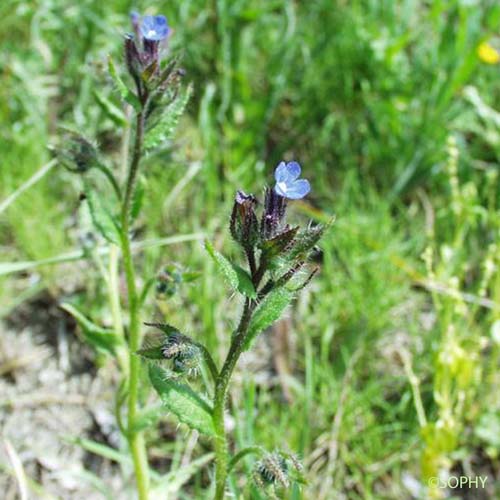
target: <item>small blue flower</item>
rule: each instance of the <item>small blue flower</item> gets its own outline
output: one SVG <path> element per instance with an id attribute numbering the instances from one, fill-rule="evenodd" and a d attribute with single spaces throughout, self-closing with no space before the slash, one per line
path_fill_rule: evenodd
<path id="1" fill-rule="evenodd" d="M 169 34 L 169 29 L 166 17 L 162 15 L 156 16 L 145 16 L 142 20 L 140 29 L 142 35 L 145 40 L 154 41 L 160 41 L 164 39 Z"/>
<path id="2" fill-rule="evenodd" d="M 301 172 L 301 166 L 296 162 L 292 162 L 286 163 L 282 161 L 277 167 L 275 171 L 275 176 L 276 184 L 274 189 L 277 194 L 288 199 L 301 199 L 309 193 L 310 189 L 310 183 L 305 179 L 299 179 Z"/>

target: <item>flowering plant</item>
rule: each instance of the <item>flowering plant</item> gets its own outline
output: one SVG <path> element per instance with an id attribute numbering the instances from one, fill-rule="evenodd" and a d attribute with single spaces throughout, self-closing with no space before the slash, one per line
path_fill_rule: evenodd
<path id="1" fill-rule="evenodd" d="M 255 467 L 254 478 L 258 486 L 274 488 L 289 485 L 291 480 L 302 481 L 299 463 L 296 458 L 282 451 L 268 453 L 256 446 L 243 449 L 231 457 L 224 419 L 230 380 L 240 355 L 251 347 L 256 337 L 278 319 L 293 299 L 295 293 L 307 285 L 317 270 L 315 266 L 304 277 L 298 272 L 308 266 L 309 256 L 325 230 L 325 225 L 311 226 L 303 229 L 286 223 L 287 199 L 300 199 L 310 191 L 308 180 L 299 179 L 301 168 L 297 162 L 281 162 L 275 170 L 276 187 L 266 189 L 263 209 L 259 218 L 256 209 L 259 203 L 254 195 L 238 191 L 235 196 L 229 227 L 233 239 L 238 243 L 246 257 L 248 269 L 244 269 L 215 250 L 210 242 L 206 241 L 206 249 L 230 287 L 243 297 L 243 308 L 238 326 L 232 334 L 230 347 L 223 365 L 219 368 L 208 351 L 199 343 L 180 333 L 178 329 L 167 324 L 152 324 L 163 332 L 163 336 L 146 339 L 146 344 L 139 352 L 143 357 L 154 361 L 149 368 L 150 379 L 168 409 L 184 423 L 213 438 L 216 464 L 215 499 L 224 499 L 227 477 L 241 458 L 250 453 L 261 456 Z M 187 384 L 179 382 L 177 373 L 196 374 L 198 363 L 206 362 L 213 384 L 213 392 L 208 402 L 203 395 L 198 394 Z M 164 363 L 169 363 L 166 369 Z"/>
<path id="2" fill-rule="evenodd" d="M 142 193 L 138 181 L 142 158 L 146 152 L 162 144 L 171 134 L 189 98 L 190 88 L 184 90 L 181 84 L 183 73 L 175 60 L 164 63 L 162 55 L 170 30 L 165 16 L 141 16 L 132 13 L 133 34 L 125 36 L 124 46 L 126 67 L 133 84 L 131 88 L 123 81 L 111 60 L 109 69 L 124 102 L 133 115 L 133 126 L 119 109 L 102 96 L 98 99 L 101 106 L 116 123 L 133 129 L 133 142 L 130 152 L 124 139 L 123 177 L 103 158 L 94 141 L 74 132 L 59 153 L 59 159 L 68 169 L 83 176 L 86 202 L 96 231 L 109 245 L 110 260 L 108 281 L 110 306 L 113 313 L 113 330 L 105 329 L 94 323 L 71 303 L 62 306 L 78 320 L 88 340 L 101 350 L 117 358 L 122 377 L 115 407 L 118 425 L 127 441 L 132 456 L 139 499 L 148 499 L 150 491 L 150 472 L 143 430 L 156 421 L 142 405 L 140 395 L 141 369 L 147 364 L 151 383 L 160 396 L 165 408 L 182 422 L 211 438 L 215 454 L 215 499 L 224 499 L 227 479 L 243 456 L 253 452 L 259 456 L 254 473 L 255 483 L 263 487 L 286 487 L 293 481 L 301 481 L 300 465 L 294 456 L 279 450 L 269 453 L 258 447 L 246 448 L 231 456 L 224 418 L 230 380 L 240 355 L 250 348 L 257 335 L 278 319 L 298 291 L 310 281 L 317 269 L 313 268 L 305 275 L 299 272 L 308 267 L 309 256 L 325 230 L 324 226 L 310 226 L 304 229 L 286 224 L 287 201 L 303 198 L 310 190 L 309 181 L 300 178 L 301 168 L 297 162 L 281 162 L 275 170 L 275 187 L 266 189 L 261 216 L 257 212 L 258 202 L 255 196 L 240 191 L 236 193 L 229 226 L 230 233 L 245 254 L 248 270 L 229 261 L 207 241 L 206 250 L 232 289 L 243 296 L 243 308 L 238 326 L 232 334 L 230 348 L 220 368 L 204 345 L 181 332 L 178 328 L 166 323 L 144 323 L 159 331 L 143 338 L 141 330 L 141 311 L 149 287 L 139 290 L 132 252 L 132 227 L 141 207 Z M 158 286 L 160 293 L 172 294 L 179 283 L 189 277 L 177 269 L 166 269 Z M 208 398 L 191 388 L 186 379 L 198 376 L 205 365 L 213 382 Z M 128 322 L 123 322 L 121 298 L 117 287 L 120 252 L 127 286 Z M 109 184 L 112 195 L 103 195 Z M 102 174 L 107 183 L 104 188 Z"/>

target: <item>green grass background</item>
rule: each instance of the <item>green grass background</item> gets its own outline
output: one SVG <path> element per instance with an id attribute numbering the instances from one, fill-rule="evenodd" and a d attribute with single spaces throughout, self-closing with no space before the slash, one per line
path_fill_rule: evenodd
<path id="1" fill-rule="evenodd" d="M 294 220 L 337 218 L 322 244 L 322 271 L 293 307 L 288 384 L 294 403 L 284 401 L 280 385 L 262 388 L 257 377 L 238 375 L 233 392 L 236 441 L 240 447 L 255 442 L 271 450 L 281 446 L 297 452 L 306 464 L 309 485 L 283 498 L 354 499 L 411 498 L 407 478 L 414 478 L 425 487 L 427 478 L 443 470 L 489 476 L 493 496 L 500 453 L 499 342 L 491 332 L 499 316 L 500 287 L 499 260 L 498 164 L 500 151 L 499 66 L 482 63 L 477 52 L 478 45 L 499 35 L 500 7 L 488 1 L 374 1 L 196 0 L 144 2 L 82 0 L 2 0 L 0 8 L 0 201 L 7 197 L 51 158 L 47 146 L 58 141 L 60 126 L 70 126 L 96 138 L 102 148 L 118 160 L 121 131 L 97 106 L 92 90 L 98 87 L 119 106 L 119 99 L 106 73 L 107 56 L 122 61 L 121 42 L 130 9 L 165 14 L 174 30 L 170 43 L 171 53 L 180 54 L 194 93 L 171 146 L 148 157 L 144 165 L 146 195 L 138 239 L 203 232 L 234 256 L 236 249 L 226 234 L 233 193 L 240 188 L 260 196 L 280 159 L 298 159 L 313 189 L 306 202 L 293 204 Z M 49 258 L 82 246 L 82 233 L 77 214 L 80 181 L 57 167 L 0 215 L 0 248 L 2 264 Z M 185 286 L 167 307 L 169 322 L 183 326 L 222 357 L 239 307 L 228 294 L 198 241 L 145 251 L 138 261 L 145 280 L 162 266 L 174 262 L 203 276 L 195 285 Z M 39 281 L 12 272 L 0 276 L 1 315 L 15 314 L 15 306 L 45 289 L 57 300 L 68 290 L 87 286 L 92 293 L 79 292 L 81 301 L 105 322 L 110 320 L 98 290 L 98 273 L 92 263 L 72 288 L 59 265 L 37 267 Z M 156 444 L 166 456 L 176 458 L 187 436 L 180 431 L 174 441 Z M 455 140 L 459 154 L 457 176 L 449 172 L 449 136 Z M 418 421 L 411 373 L 415 374 L 427 422 Z M 206 479 L 201 475 L 185 488 L 184 498 L 197 498 Z M 241 476 L 233 481 L 235 496 L 254 498 Z M 433 277 L 420 255 L 428 246 L 434 252 Z M 444 416 L 439 390 L 449 395 L 452 424 Z M 442 293 L 432 293 L 422 283 L 431 278 L 442 284 Z M 482 306 L 463 302 L 463 292 L 486 300 Z M 144 315 L 160 316 L 152 299 Z M 494 266 L 490 276 L 484 277 L 487 262 Z M 440 494 L 421 490 L 421 499 Z"/>

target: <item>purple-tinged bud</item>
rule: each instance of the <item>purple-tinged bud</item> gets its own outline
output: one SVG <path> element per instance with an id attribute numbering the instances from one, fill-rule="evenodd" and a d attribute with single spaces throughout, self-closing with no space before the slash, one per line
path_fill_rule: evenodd
<path id="1" fill-rule="evenodd" d="M 255 208 L 257 201 L 253 195 L 247 195 L 242 191 L 237 191 L 230 220 L 230 230 L 232 237 L 246 249 L 250 249 L 254 247 L 258 239 L 258 222 L 255 212 Z"/>
<path id="2" fill-rule="evenodd" d="M 136 11 L 132 11 L 131 13 L 130 11 L 130 19 L 135 36 L 136 40 L 141 40 L 140 27 L 140 22 L 141 18 L 140 14 Z"/>
<path id="3" fill-rule="evenodd" d="M 137 79 L 140 75 L 142 63 L 140 54 L 134 39 L 132 35 L 128 34 L 125 37 L 125 58 L 127 67 L 129 72 L 134 79 Z"/>
<path id="4" fill-rule="evenodd" d="M 264 209 L 261 222 L 261 237 L 265 240 L 270 239 L 277 235 L 283 228 L 285 224 L 286 205 L 287 206 L 286 198 L 277 194 L 275 190 L 270 188 L 266 189 Z"/>
<path id="5" fill-rule="evenodd" d="M 144 38 L 143 41 L 144 51 L 143 55 L 146 66 L 150 66 L 150 65 L 155 63 L 159 58 L 159 48 L 160 42 L 155 40 L 151 40 Z"/>

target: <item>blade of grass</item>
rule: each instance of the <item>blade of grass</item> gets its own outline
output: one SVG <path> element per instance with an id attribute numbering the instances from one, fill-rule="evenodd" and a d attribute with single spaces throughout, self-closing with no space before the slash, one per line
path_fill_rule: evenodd
<path id="1" fill-rule="evenodd" d="M 57 164 L 57 160 L 54 159 L 49 162 L 40 168 L 32 177 L 25 182 L 15 191 L 10 195 L 2 202 L 0 204 L 0 214 L 4 212 L 17 198 L 35 184 L 41 179 Z"/>
<path id="2" fill-rule="evenodd" d="M 63 254 L 45 259 L 41 259 L 37 261 L 27 261 L 4 263 L 0 263 L 0 276 L 11 274 L 17 272 L 22 272 L 42 266 L 59 264 L 83 259 L 89 256 L 85 250 L 75 250 Z M 191 233 L 193 234 L 179 235 L 170 237 L 144 240 L 132 244 L 132 250 L 133 252 L 156 247 L 192 241 L 201 240 L 206 236 L 202 233 Z M 103 246 L 96 249 L 97 255 L 107 255 L 110 251 L 109 246 Z"/>

